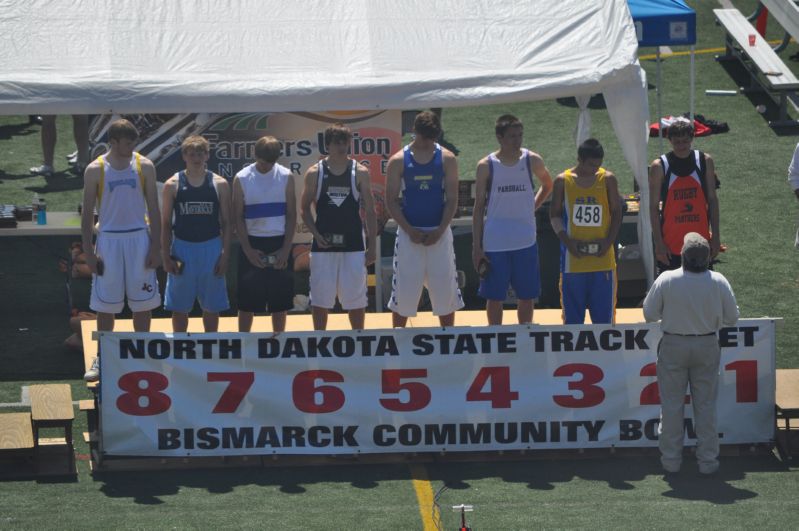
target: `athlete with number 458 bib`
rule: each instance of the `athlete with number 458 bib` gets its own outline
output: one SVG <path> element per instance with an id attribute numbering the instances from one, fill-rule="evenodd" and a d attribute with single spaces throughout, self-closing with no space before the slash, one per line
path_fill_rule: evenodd
<path id="1" fill-rule="evenodd" d="M 616 262 L 613 248 L 620 225 L 622 216 L 617 181 L 612 173 L 601 167 L 605 152 L 597 139 L 588 139 L 578 147 L 578 165 L 563 172 L 555 178 L 550 214 L 551 224 L 561 243 L 561 296 L 564 324 L 584 324 L 586 308 L 590 313 L 592 324 L 609 324 L 615 322 L 616 284 Z"/>

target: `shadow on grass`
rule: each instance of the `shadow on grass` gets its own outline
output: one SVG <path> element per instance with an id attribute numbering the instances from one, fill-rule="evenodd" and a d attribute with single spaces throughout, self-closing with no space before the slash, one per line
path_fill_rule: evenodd
<path id="1" fill-rule="evenodd" d="M 636 482 L 644 481 L 651 477 L 662 477 L 663 473 L 657 457 L 654 453 L 652 457 L 610 457 L 603 459 L 585 459 L 537 460 L 517 462 L 437 465 L 428 472 L 431 480 L 442 481 L 447 488 L 453 490 L 464 490 L 472 488 L 470 480 L 497 477 L 512 483 L 526 483 L 530 490 L 553 491 L 558 485 L 568 483 L 576 479 L 595 482 L 603 482 L 611 489 L 624 491 L 636 489 Z M 771 455 L 747 457 L 721 457 L 722 468 L 717 476 L 710 478 L 700 477 L 689 457 L 682 472 L 666 480 L 671 488 L 663 496 L 693 500 L 702 500 L 718 504 L 724 504 L 758 496 L 754 492 L 734 487 L 727 482 L 744 480 L 748 472 L 783 472 L 789 470 L 788 466 Z"/>
<path id="2" fill-rule="evenodd" d="M 15 136 L 25 136 L 33 134 L 38 134 L 39 130 L 39 125 L 33 125 L 27 122 L 16 124 L 7 124 L 0 126 L 0 140 L 8 140 Z"/>
<path id="3" fill-rule="evenodd" d="M 360 489 L 372 489 L 387 481 L 408 480 L 411 474 L 407 462 L 403 464 L 335 466 L 213 469 L 96 473 L 94 479 L 102 483 L 99 491 L 111 498 L 129 498 L 141 505 L 156 505 L 165 503 L 164 497 L 178 494 L 182 488 L 204 489 L 209 493 L 226 493 L 243 486 L 277 487 L 282 494 L 307 494 L 307 486 L 325 483 L 347 485 Z M 443 483 L 444 489 L 463 491 L 474 488 L 473 481 L 494 478 L 509 483 L 525 484 L 531 490 L 549 491 L 576 480 L 604 483 L 612 490 L 629 491 L 642 487 L 636 483 L 643 482 L 649 485 L 663 476 L 657 456 L 647 457 L 610 457 L 602 459 L 560 459 L 471 463 L 465 462 L 425 463 L 430 481 Z M 733 486 L 731 482 L 745 480 L 748 472 L 773 473 L 788 471 L 789 467 L 772 455 L 723 457 L 721 472 L 713 478 L 700 477 L 689 459 L 681 473 L 673 477 L 664 478 L 662 496 L 679 499 L 703 501 L 721 505 L 756 497 L 759 493 Z"/>
<path id="4" fill-rule="evenodd" d="M 95 474 L 95 479 L 102 482 L 101 492 L 111 498 L 131 498 L 136 503 L 144 505 L 156 505 L 164 503 L 163 497 L 178 494 L 182 488 L 206 489 L 208 493 L 228 493 L 241 486 L 278 487 L 282 494 L 304 494 L 308 491 L 304 485 L 324 483 L 348 484 L 358 489 L 370 489 L 378 487 L 381 481 L 408 480 L 409 469 L 404 465 L 372 465 L 303 467 L 287 468 L 269 468 L 263 467 L 249 468 L 151 472 L 132 472 Z"/>
<path id="5" fill-rule="evenodd" d="M 82 176 L 77 176 L 71 172 L 67 171 L 62 171 L 53 174 L 51 177 L 45 178 L 46 186 L 30 186 L 25 188 L 33 192 L 44 194 L 54 192 L 59 192 L 75 190 L 82 190 L 84 181 Z"/>

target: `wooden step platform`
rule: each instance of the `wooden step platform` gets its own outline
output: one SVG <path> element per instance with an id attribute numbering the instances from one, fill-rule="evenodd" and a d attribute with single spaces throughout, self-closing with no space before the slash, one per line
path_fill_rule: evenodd
<path id="1" fill-rule="evenodd" d="M 6 453 L 16 451 L 34 450 L 34 440 L 30 413 L 6 413 L 0 414 L 0 453 Z"/>
<path id="2" fill-rule="evenodd" d="M 776 439 L 778 451 L 783 458 L 791 459 L 794 439 L 799 439 L 799 430 L 795 425 L 792 430 L 791 419 L 799 419 L 799 369 L 777 369 L 776 374 L 776 398 L 775 403 L 777 427 Z"/>
<path id="3" fill-rule="evenodd" d="M 4 480 L 23 479 L 35 476 L 35 449 L 31 416 L 29 412 L 21 412 L 19 413 L 6 413 L 0 414 L 0 479 Z"/>
<path id="4" fill-rule="evenodd" d="M 74 410 L 72 404 L 71 387 L 67 384 L 30 385 L 31 415 L 33 426 L 33 438 L 38 460 L 40 447 L 39 429 L 44 428 L 58 428 L 64 430 L 64 443 L 66 447 L 68 461 L 67 470 L 74 470 L 74 449 L 72 431 L 72 425 L 74 418 Z"/>

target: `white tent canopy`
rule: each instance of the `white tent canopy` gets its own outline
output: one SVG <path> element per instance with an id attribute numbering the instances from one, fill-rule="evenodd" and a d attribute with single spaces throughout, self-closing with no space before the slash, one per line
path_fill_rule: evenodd
<path id="1" fill-rule="evenodd" d="M 636 59 L 637 39 L 626 1 L 544 0 L 435 0 L 352 0 L 342 3 L 331 0 L 114 0 L 25 0 L 0 0 L 0 114 L 51 114 L 320 111 L 364 109 L 406 109 L 514 102 L 576 96 L 582 107 L 578 139 L 587 136 L 587 96 L 603 92 L 616 134 L 641 190 L 643 206 L 648 204 L 646 145 L 648 114 L 645 76 Z M 640 215 L 639 236 L 650 281 L 653 273 L 649 216 Z"/>

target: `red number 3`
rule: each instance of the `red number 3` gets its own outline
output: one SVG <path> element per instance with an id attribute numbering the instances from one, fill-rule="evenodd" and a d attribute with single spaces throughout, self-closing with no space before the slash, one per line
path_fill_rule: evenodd
<path id="1" fill-rule="evenodd" d="M 605 393 L 603 389 L 595 384 L 599 382 L 604 378 L 604 374 L 600 367 L 589 364 L 576 363 L 565 365 L 557 368 L 554 373 L 554 376 L 561 377 L 569 377 L 578 373 L 582 375 L 582 379 L 568 382 L 568 389 L 571 391 L 578 391 L 582 394 L 582 398 L 576 398 L 572 395 L 556 395 L 552 397 L 555 403 L 563 407 L 574 408 L 582 408 L 595 406 L 601 403 L 605 397 Z"/>

